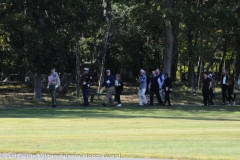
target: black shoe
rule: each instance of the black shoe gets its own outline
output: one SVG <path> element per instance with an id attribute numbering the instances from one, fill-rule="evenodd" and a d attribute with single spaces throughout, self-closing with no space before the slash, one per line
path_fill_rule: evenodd
<path id="1" fill-rule="evenodd" d="M 225 103 L 222 103 L 222 105 L 225 105 Z"/>
<path id="2" fill-rule="evenodd" d="M 102 103 L 103 106 L 108 106 L 104 103 Z"/>
<path id="3" fill-rule="evenodd" d="M 89 106 L 89 104 L 83 104 L 83 106 Z"/>
<path id="4" fill-rule="evenodd" d="M 56 105 L 52 105 L 52 108 L 57 108 L 57 106 Z"/>
<path id="5" fill-rule="evenodd" d="M 153 104 L 149 104 L 149 106 L 153 106 Z"/>
<path id="6" fill-rule="evenodd" d="M 166 105 L 169 106 L 171 106 L 171 104 Z"/>
<path id="7" fill-rule="evenodd" d="M 165 103 L 161 103 L 160 106 L 165 106 Z"/>

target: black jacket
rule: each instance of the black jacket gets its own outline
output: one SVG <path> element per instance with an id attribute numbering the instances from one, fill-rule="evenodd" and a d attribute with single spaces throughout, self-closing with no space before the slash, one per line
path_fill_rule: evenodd
<path id="1" fill-rule="evenodd" d="M 115 86 L 116 92 L 122 92 L 123 90 L 123 82 L 120 78 L 120 80 L 115 80 Z M 116 85 L 117 82 L 117 87 Z"/>
<path id="2" fill-rule="evenodd" d="M 92 82 L 92 76 L 89 74 L 84 74 L 82 78 L 82 89 L 90 88 L 90 86 Z"/>
<path id="3" fill-rule="evenodd" d="M 172 89 L 172 82 L 171 78 L 167 77 L 166 79 L 165 77 L 164 84 L 164 89 L 165 91 L 167 86 L 168 88 L 171 89 Z"/>

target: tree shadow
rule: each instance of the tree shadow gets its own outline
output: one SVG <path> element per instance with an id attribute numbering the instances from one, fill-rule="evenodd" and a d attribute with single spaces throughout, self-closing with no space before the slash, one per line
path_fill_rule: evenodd
<path id="1" fill-rule="evenodd" d="M 240 121 L 240 107 L 234 106 L 145 106 L 141 107 L 135 106 L 130 106 L 118 108 L 114 107 L 107 107 L 92 106 L 88 107 L 61 107 L 57 108 L 41 107 L 24 107 L 20 108 L 15 107 L 5 108 L 0 109 L 0 118 L 41 118 L 45 119 L 60 118 L 72 119 L 79 118 L 97 118 L 101 119 L 106 118 L 114 119 L 119 118 L 125 119 L 144 118 L 167 119 L 178 120 L 201 120 L 224 121 Z M 234 116 L 230 113 L 234 113 L 239 111 L 239 114 L 234 114 Z"/>

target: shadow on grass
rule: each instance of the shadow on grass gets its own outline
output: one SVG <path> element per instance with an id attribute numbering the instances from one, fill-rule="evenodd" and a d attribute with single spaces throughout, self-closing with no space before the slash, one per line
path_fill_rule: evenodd
<path id="1" fill-rule="evenodd" d="M 91 106 L 89 107 L 63 107 L 54 109 L 45 107 L 43 108 L 38 107 L 18 108 L 10 108 L 0 109 L 0 118 L 46 118 L 44 119 L 60 118 L 64 119 L 65 118 L 71 119 L 72 118 L 121 118 L 125 119 L 130 118 L 145 118 L 168 119 L 173 119 L 180 120 L 178 119 L 187 120 L 203 120 L 226 121 L 240 121 L 240 107 L 234 106 L 169 106 L 150 106 L 152 107 L 146 106 L 142 107 L 134 106 L 128 106 L 120 108 L 112 107 L 107 107 Z M 235 113 L 233 117 L 233 113 Z"/>

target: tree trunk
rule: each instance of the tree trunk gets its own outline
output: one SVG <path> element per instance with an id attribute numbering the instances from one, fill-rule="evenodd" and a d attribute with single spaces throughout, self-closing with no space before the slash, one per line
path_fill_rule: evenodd
<path id="1" fill-rule="evenodd" d="M 237 35 L 236 41 L 237 49 L 236 57 L 235 62 L 236 60 L 235 71 L 236 76 L 235 79 L 237 80 L 239 76 L 240 72 L 240 62 L 239 64 L 240 60 L 240 35 Z"/>
<path id="2" fill-rule="evenodd" d="M 219 69 L 218 76 L 218 81 L 222 75 L 223 71 L 223 68 L 225 70 L 226 69 L 225 66 L 225 60 L 227 49 L 227 42 L 225 38 L 223 48 L 223 54 L 219 67 L 218 71 Z"/>
<path id="3" fill-rule="evenodd" d="M 171 77 L 172 81 L 176 81 L 176 74 L 178 67 L 178 53 L 179 55 L 178 48 L 178 37 L 177 39 L 179 32 L 179 21 L 178 19 L 174 21 L 173 28 L 173 34 L 174 38 L 173 47 L 173 51 L 172 66 Z"/>
<path id="4" fill-rule="evenodd" d="M 214 55 L 217 50 L 219 47 L 220 43 L 225 36 L 225 30 L 224 28 L 221 36 L 220 36 L 217 42 L 218 43 L 216 43 L 211 55 L 210 54 L 209 63 L 206 69 L 206 73 L 207 71 L 208 73 L 211 66 L 212 68 L 213 62 Z"/>
<path id="5" fill-rule="evenodd" d="M 77 98 L 80 98 L 80 46 L 79 45 L 80 41 L 78 38 L 76 46 L 76 63 L 77 77 Z"/>
<path id="6" fill-rule="evenodd" d="M 35 75 L 34 91 L 34 100 L 37 100 L 42 101 L 43 100 L 42 97 L 42 88 L 41 84 L 42 78 L 41 73 L 38 69 Z"/>
<path id="7" fill-rule="evenodd" d="M 106 30 L 104 42 L 102 54 L 102 62 L 100 68 L 100 72 L 98 84 L 98 88 L 97 92 L 100 92 L 101 84 L 103 80 L 105 71 L 105 61 L 108 48 L 109 40 L 109 36 L 112 23 L 112 15 L 108 12 L 111 12 L 111 4 L 109 0 L 103 0 L 104 10 L 104 16 L 107 16 L 108 20 L 107 30 Z"/>
<path id="8" fill-rule="evenodd" d="M 35 67 L 37 68 L 36 71 L 35 81 L 34 92 L 34 99 L 42 100 L 42 94 L 41 79 L 42 79 L 41 76 L 41 70 L 38 68 L 40 67 Z M 42 46 L 43 42 L 43 40 L 40 35 L 41 35 L 41 31 L 44 26 L 45 20 L 44 13 L 45 15 L 44 10 L 45 12 L 44 5 L 44 0 L 41 0 L 39 6 L 39 15 L 38 19 L 39 25 L 39 44 L 37 45 Z M 36 64 L 36 66 L 40 65 L 38 64 Z M 41 52 L 39 49 L 38 52 Z"/>
<path id="9" fill-rule="evenodd" d="M 192 49 L 193 45 L 192 39 L 193 41 L 192 28 L 191 26 L 188 26 L 187 40 L 188 44 L 188 58 L 189 56 L 188 65 L 188 86 L 191 87 L 192 87 L 193 84 L 192 83 L 194 78 L 193 63 L 193 53 Z"/>
<path id="10" fill-rule="evenodd" d="M 163 67 L 163 71 L 164 73 L 168 73 L 169 77 L 171 76 L 172 57 L 173 48 L 174 38 L 172 28 L 172 23 L 170 19 L 167 25 L 166 23 L 165 30 L 165 37 L 166 45 L 164 55 Z M 167 8 L 167 9 L 172 10 L 172 0 L 165 0 L 165 4 Z"/>

